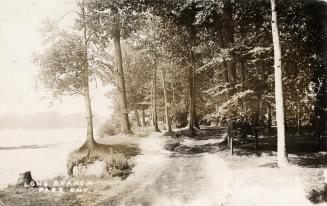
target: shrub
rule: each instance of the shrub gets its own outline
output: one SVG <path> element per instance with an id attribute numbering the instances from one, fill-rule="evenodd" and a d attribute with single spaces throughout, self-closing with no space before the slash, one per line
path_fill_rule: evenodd
<path id="1" fill-rule="evenodd" d="M 99 127 L 98 132 L 99 137 L 102 138 L 105 136 L 112 136 L 117 134 L 121 132 L 121 127 L 119 121 L 114 121 L 111 119 L 109 120 L 108 120 L 103 124 Z"/>

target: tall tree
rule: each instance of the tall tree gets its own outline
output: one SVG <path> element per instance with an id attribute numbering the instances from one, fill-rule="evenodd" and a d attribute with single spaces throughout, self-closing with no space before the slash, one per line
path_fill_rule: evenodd
<path id="1" fill-rule="evenodd" d="M 169 108 L 169 106 L 167 90 L 165 74 L 165 71 L 162 69 L 161 68 L 162 83 L 164 98 L 165 115 L 166 128 L 169 132 L 172 131 L 171 123 L 171 119 L 169 113 L 170 113 Z"/>
<path id="2" fill-rule="evenodd" d="M 271 23 L 272 27 L 272 31 L 274 50 L 274 61 L 275 83 L 275 94 L 276 110 L 277 132 L 277 163 L 279 167 L 285 167 L 287 164 L 286 141 L 285 134 L 285 121 L 284 123 L 285 117 L 284 110 L 283 87 L 281 61 L 282 56 L 281 55 L 281 48 L 280 44 L 278 24 L 276 6 L 276 0 L 271 0 L 271 5 L 272 19 Z"/>
<path id="3" fill-rule="evenodd" d="M 158 68 L 157 55 L 154 50 L 154 60 L 153 77 L 152 98 L 152 112 L 153 124 L 155 131 L 155 132 L 159 132 L 158 121 L 157 104 L 157 72 Z"/>
<path id="4" fill-rule="evenodd" d="M 87 124 L 87 138 L 86 143 L 88 147 L 92 147 L 95 145 L 93 129 L 93 116 L 91 104 L 89 84 L 89 80 L 90 76 L 89 71 L 88 50 L 88 40 L 91 38 L 88 38 L 87 33 L 86 15 L 85 10 L 85 5 L 84 0 L 83 0 L 80 7 L 81 9 L 82 26 L 83 30 L 83 36 L 84 50 L 83 48 L 84 54 L 83 63 L 84 67 L 83 69 L 84 71 L 85 85 L 83 89 L 83 93 L 85 101 L 86 114 Z"/>
<path id="5" fill-rule="evenodd" d="M 47 46 L 43 52 L 35 58 L 35 61 L 41 68 L 38 75 L 41 83 L 51 92 L 52 96 L 57 97 L 64 95 L 81 95 L 84 97 L 86 114 L 87 136 L 84 146 L 88 148 L 93 148 L 96 144 L 93 133 L 93 123 L 92 119 L 93 117 L 91 105 L 89 86 L 90 77 L 91 73 L 89 69 L 88 45 L 85 27 L 85 23 L 84 25 L 82 35 L 78 32 L 69 32 L 61 30 L 58 28 L 53 27 L 53 25 L 47 25 L 48 30 L 47 35 L 45 35 Z M 81 10 L 82 23 L 84 21 L 85 11 L 82 3 Z"/>
<path id="6" fill-rule="evenodd" d="M 126 134 L 132 133 L 131 130 L 128 114 L 128 111 L 126 93 L 125 82 L 123 64 L 122 55 L 120 39 L 121 38 L 120 33 L 119 21 L 120 21 L 118 12 L 118 8 L 114 13 L 115 17 L 114 26 L 112 35 L 115 47 L 116 59 L 119 73 L 120 81 L 119 89 L 120 93 L 121 108 L 122 114 L 122 120 L 123 132 Z"/>
<path id="7" fill-rule="evenodd" d="M 113 1 L 109 0 L 104 1 L 98 0 L 89 1 L 88 7 L 92 12 L 90 16 L 92 28 L 99 38 L 99 44 L 101 45 L 110 46 L 102 42 L 111 38 L 113 40 L 115 51 L 116 64 L 118 69 L 119 84 L 117 85 L 120 96 L 120 104 L 121 118 L 123 133 L 128 134 L 132 133 L 128 113 L 129 114 L 126 94 L 125 77 L 123 65 L 123 61 L 121 43 L 121 38 L 126 38 L 132 31 L 136 23 L 134 14 L 130 6 L 134 3 L 124 0 L 117 0 Z"/>

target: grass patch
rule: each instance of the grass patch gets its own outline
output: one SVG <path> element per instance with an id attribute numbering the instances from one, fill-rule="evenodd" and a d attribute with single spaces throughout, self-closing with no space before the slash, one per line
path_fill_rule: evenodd
<path id="1" fill-rule="evenodd" d="M 81 200 L 77 199 L 77 194 L 71 193 L 43 193 L 39 192 L 37 188 L 31 188 L 17 187 L 13 186 L 9 187 L 5 190 L 0 190 L 0 199 L 3 205 L 10 206 L 22 205 L 23 206 L 29 206 L 34 205 L 32 206 L 57 205 L 70 205 L 74 206 L 83 205 Z"/>

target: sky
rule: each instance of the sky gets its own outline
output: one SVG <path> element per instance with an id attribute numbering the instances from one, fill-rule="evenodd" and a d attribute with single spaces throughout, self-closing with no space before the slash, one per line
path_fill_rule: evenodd
<path id="1" fill-rule="evenodd" d="M 63 97 L 61 101 L 56 101 L 53 105 L 51 100 L 46 94 L 45 90 L 40 88 L 36 83 L 35 77 L 39 68 L 32 63 L 32 55 L 41 48 L 41 42 L 42 38 L 40 30 L 43 20 L 49 18 L 56 21 L 61 25 L 67 26 L 72 23 L 72 19 L 74 4 L 75 0 L 0 0 L 0 114 L 5 113 L 14 113 L 27 114 L 37 112 L 55 111 L 63 114 L 84 112 L 84 103 L 82 97 Z M 110 100 L 104 96 L 106 89 L 101 86 L 97 87 L 94 86 L 91 91 L 93 107 L 94 112 L 103 116 L 111 115 Z"/>

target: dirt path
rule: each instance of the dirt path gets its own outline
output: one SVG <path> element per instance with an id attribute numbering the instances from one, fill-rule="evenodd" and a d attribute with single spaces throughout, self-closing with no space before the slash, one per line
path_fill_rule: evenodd
<path id="1" fill-rule="evenodd" d="M 118 186 L 103 194 L 104 198 L 95 203 L 97 205 L 111 205 L 118 206 L 122 205 L 145 206 L 203 206 L 226 205 L 293 205 L 292 203 L 296 203 L 296 205 L 312 205 L 305 198 L 302 188 L 298 180 L 296 170 L 278 170 L 273 168 L 253 169 L 230 169 L 225 161 L 217 155 L 218 143 L 222 140 L 223 132 L 220 131 L 216 134 L 201 137 L 195 140 L 184 137 L 173 139 L 155 134 L 148 138 L 144 138 L 140 144 L 143 154 L 138 157 L 136 161 L 135 173 Z"/>
<path id="2" fill-rule="evenodd" d="M 217 143 L 222 140 L 222 135 L 217 135 L 210 139 L 202 140 L 192 140 L 185 137 L 182 137 L 175 140 L 168 137 L 161 137 L 157 134 L 143 140 L 140 145 L 144 154 L 138 157 L 136 166 L 134 169 L 135 173 L 132 175 L 118 187 L 113 189 L 109 194 L 105 195 L 106 199 L 101 201 L 101 205 L 159 205 L 220 205 L 223 201 L 224 197 L 223 193 L 228 185 L 228 179 L 229 170 L 225 162 L 220 158 L 214 154 L 202 153 L 199 148 L 205 148 Z M 167 150 L 167 145 L 173 145 L 175 144 L 180 146 L 182 152 L 173 152 Z M 195 148 L 198 148 L 192 154 L 184 154 Z M 219 187 L 217 187 L 217 182 L 219 182 Z"/>

